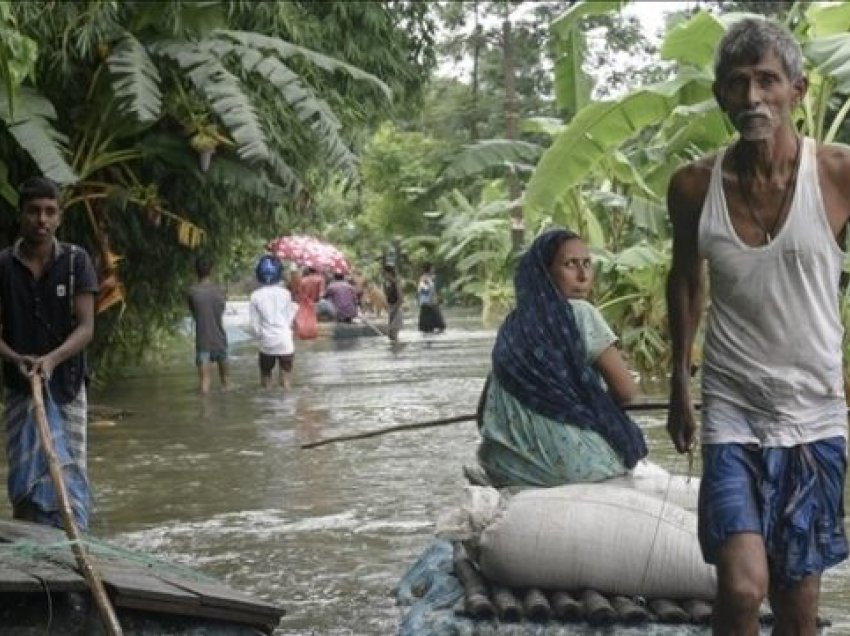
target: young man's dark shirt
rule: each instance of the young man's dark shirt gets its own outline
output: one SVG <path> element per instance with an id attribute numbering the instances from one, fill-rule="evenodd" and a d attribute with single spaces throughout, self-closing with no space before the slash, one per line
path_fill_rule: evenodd
<path id="1" fill-rule="evenodd" d="M 84 293 L 98 293 L 97 278 L 91 259 L 83 248 L 66 243 L 55 242 L 53 259 L 39 280 L 35 280 L 31 271 L 19 258 L 19 242 L 0 251 L 0 319 L 2 323 L 2 337 L 11 348 L 22 354 L 42 355 L 59 346 L 75 327 L 73 312 L 73 295 Z M 86 376 L 85 352 L 81 352 L 55 367 L 49 383 L 52 397 L 59 404 L 68 403 L 75 398 Z M 29 392 L 30 385 L 13 363 L 3 361 L 4 384 L 8 391 Z M 73 260 L 73 276 L 71 270 Z"/>

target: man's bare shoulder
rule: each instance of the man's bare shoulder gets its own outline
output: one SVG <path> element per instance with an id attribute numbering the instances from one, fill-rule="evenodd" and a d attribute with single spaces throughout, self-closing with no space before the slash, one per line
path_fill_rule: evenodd
<path id="1" fill-rule="evenodd" d="M 850 197 L 850 145 L 834 144 L 820 144 L 817 148 L 817 167 L 823 202 L 832 227 L 837 237 L 850 218 L 850 207 L 846 204 Z"/>
<path id="2" fill-rule="evenodd" d="M 832 143 L 828 144 L 819 144 L 817 148 L 817 161 L 822 173 L 832 179 L 838 178 L 838 183 L 843 183 L 848 181 L 848 171 L 850 171 L 850 146 L 843 144 Z"/>
<path id="3" fill-rule="evenodd" d="M 677 169 L 671 177 L 668 192 L 668 201 L 671 213 L 684 212 L 698 213 L 701 209 L 707 193 L 713 168 L 715 164 L 717 154 L 704 157 L 688 163 Z"/>

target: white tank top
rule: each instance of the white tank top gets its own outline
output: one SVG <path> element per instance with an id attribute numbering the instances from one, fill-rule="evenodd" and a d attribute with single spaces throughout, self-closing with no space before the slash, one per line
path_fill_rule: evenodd
<path id="1" fill-rule="evenodd" d="M 773 241 L 764 246 L 750 247 L 738 237 L 730 218 L 723 189 L 722 166 L 725 149 L 717 157 L 699 224 L 699 253 L 708 261 L 710 276 L 710 302 L 704 348 L 702 434 L 703 443 L 754 443 L 763 446 L 790 446 L 835 436 L 847 436 L 847 418 L 842 367 L 842 327 L 838 306 L 838 282 L 844 257 L 834 238 L 824 208 L 817 175 L 816 143 L 811 139 L 804 139 L 796 188 L 785 222 Z"/>

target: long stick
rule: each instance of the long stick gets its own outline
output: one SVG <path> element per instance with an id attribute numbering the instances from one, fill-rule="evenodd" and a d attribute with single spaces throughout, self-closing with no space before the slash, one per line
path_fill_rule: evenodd
<path id="1" fill-rule="evenodd" d="M 378 436 L 389 433 L 447 425 L 476 419 L 476 413 L 462 415 L 416 423 L 403 424 L 359 433 L 342 435 L 308 443 L 303 444 L 299 447 L 305 450 L 337 442 L 355 440 Z M 632 411 L 654 411 L 665 410 L 669 407 L 667 401 L 648 401 L 626 405 L 623 410 Z M 700 408 L 700 404 L 694 404 L 696 409 Z"/>
<path id="2" fill-rule="evenodd" d="M 370 431 L 333 437 L 301 445 L 301 449 L 308 449 L 336 442 L 354 440 L 383 435 L 387 433 L 446 425 L 475 419 L 476 414 L 463 415 L 431 421 L 398 425 Z"/>
<path id="3" fill-rule="evenodd" d="M 376 332 L 376 334 L 385 337 L 389 337 L 388 333 L 385 333 L 378 328 L 373 324 L 365 319 L 362 314 L 357 315 L 362 322 Z"/>
<path id="4" fill-rule="evenodd" d="M 81 540 L 81 536 L 74 519 L 70 501 L 58 457 L 56 453 L 46 416 L 42 392 L 42 380 L 38 374 L 33 374 L 31 382 L 38 433 L 42 446 L 47 457 L 49 470 L 58 499 L 64 527 L 67 536 L 71 541 L 71 546 L 79 568 L 88 584 L 100 612 L 104 629 L 108 636 L 122 636 L 123 632 L 101 579 L 91 563 Z"/>

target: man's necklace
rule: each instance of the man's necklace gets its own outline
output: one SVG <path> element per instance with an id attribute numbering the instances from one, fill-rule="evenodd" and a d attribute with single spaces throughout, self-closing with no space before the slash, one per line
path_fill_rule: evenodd
<path id="1" fill-rule="evenodd" d="M 753 204 L 752 199 L 743 184 L 742 173 L 740 169 L 740 160 L 736 155 L 735 164 L 739 190 L 745 203 L 750 216 L 764 234 L 764 245 L 770 244 L 775 236 L 776 229 L 787 214 L 786 208 L 789 204 L 789 200 L 795 189 L 802 151 L 802 140 L 798 134 L 795 159 L 791 175 L 784 189 L 776 216 L 769 229 L 762 216 Z"/>

